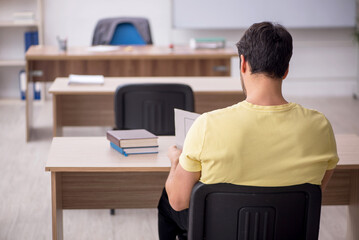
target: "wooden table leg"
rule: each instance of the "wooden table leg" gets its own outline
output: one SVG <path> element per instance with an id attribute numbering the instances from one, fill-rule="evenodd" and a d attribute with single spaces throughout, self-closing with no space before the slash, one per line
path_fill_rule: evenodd
<path id="1" fill-rule="evenodd" d="M 62 136 L 61 116 L 61 111 L 60 113 L 61 105 L 61 96 L 54 94 L 53 97 L 53 133 L 53 137 L 60 136 Z"/>
<path id="2" fill-rule="evenodd" d="M 53 240 L 62 240 L 63 238 L 63 222 L 62 201 L 62 174 L 57 172 L 51 172 L 51 177 L 52 199 L 52 232 Z"/>
<path id="3" fill-rule="evenodd" d="M 29 62 L 27 62 L 26 65 L 26 81 L 25 98 L 26 96 L 25 103 L 25 118 L 26 126 L 25 139 L 27 143 L 30 139 L 30 136 L 32 124 L 32 91 L 29 90 L 30 86 L 31 78 L 30 72 L 31 70 L 31 66 Z"/>
<path id="4" fill-rule="evenodd" d="M 348 208 L 348 216 L 347 225 L 348 223 L 347 232 L 347 240 L 358 240 L 359 238 L 359 170 L 353 170 L 351 175 L 351 191 L 350 202 Z"/>

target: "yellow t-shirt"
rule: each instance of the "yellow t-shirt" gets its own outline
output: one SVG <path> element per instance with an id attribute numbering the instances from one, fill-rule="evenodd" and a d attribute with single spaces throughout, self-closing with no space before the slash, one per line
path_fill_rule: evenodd
<path id="1" fill-rule="evenodd" d="M 320 185 L 326 170 L 335 168 L 338 161 L 335 139 L 331 125 L 324 115 L 314 110 L 307 109 L 298 104 L 292 103 L 274 106 L 260 106 L 244 101 L 226 108 L 206 113 L 197 118 L 190 129 L 186 137 L 182 153 L 179 160 L 181 166 L 186 170 L 192 172 L 202 171 L 200 181 L 207 184 L 223 182 L 241 185 L 258 186 L 286 186 L 307 183 Z"/>

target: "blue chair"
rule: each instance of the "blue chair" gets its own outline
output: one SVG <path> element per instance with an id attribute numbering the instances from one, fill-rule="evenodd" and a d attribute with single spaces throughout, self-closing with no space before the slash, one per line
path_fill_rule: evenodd
<path id="1" fill-rule="evenodd" d="M 122 23 L 117 25 L 116 29 L 111 41 L 110 40 L 110 45 L 146 45 L 146 43 L 133 24 L 129 23 Z"/>
<path id="2" fill-rule="evenodd" d="M 99 20 L 95 28 L 92 43 L 92 45 L 141 45 L 152 44 L 152 40 L 149 22 L 146 18 L 132 17 L 122 17 L 118 18 L 108 18 Z"/>

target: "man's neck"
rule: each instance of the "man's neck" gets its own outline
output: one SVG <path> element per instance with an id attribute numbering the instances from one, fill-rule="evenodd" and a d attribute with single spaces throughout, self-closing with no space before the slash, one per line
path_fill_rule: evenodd
<path id="1" fill-rule="evenodd" d="M 288 103 L 284 98 L 282 94 L 282 79 L 272 79 L 262 74 L 256 75 L 252 75 L 248 82 L 247 80 L 246 88 L 247 92 L 247 96 L 246 100 L 252 104 L 265 106 L 280 105 Z"/>
<path id="2" fill-rule="evenodd" d="M 246 101 L 255 105 L 266 106 L 271 106 L 287 104 L 288 103 L 283 97 L 281 98 L 274 98 L 270 96 L 266 97 L 265 95 L 264 97 L 252 98 L 248 97 L 247 96 Z"/>

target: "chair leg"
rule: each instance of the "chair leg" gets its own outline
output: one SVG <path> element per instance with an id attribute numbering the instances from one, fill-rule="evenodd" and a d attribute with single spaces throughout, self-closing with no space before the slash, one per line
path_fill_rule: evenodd
<path id="1" fill-rule="evenodd" d="M 110 209 L 110 215 L 114 216 L 115 214 L 115 209 Z"/>

